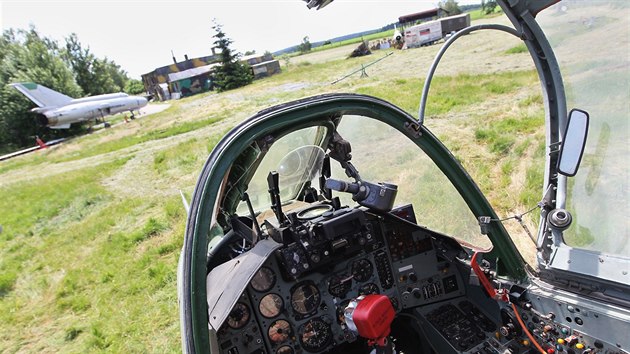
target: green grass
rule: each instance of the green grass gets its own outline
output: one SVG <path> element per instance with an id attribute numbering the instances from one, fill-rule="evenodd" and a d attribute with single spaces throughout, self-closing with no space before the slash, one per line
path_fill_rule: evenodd
<path id="1" fill-rule="evenodd" d="M 535 71 L 518 71 L 493 74 L 480 74 L 476 75 L 466 74 L 444 77 L 435 77 L 432 81 L 425 113 L 426 116 L 439 115 L 454 111 L 460 111 L 470 106 L 499 95 L 513 92 L 523 85 L 528 84 L 537 79 Z M 358 93 L 366 94 L 382 98 L 397 105 L 413 115 L 417 115 L 419 104 L 419 98 L 424 80 L 414 78 L 408 79 L 397 78 L 383 85 L 362 87 L 357 90 Z"/>
<path id="2" fill-rule="evenodd" d="M 493 18 L 501 15 L 503 13 L 502 12 L 499 6 L 497 6 L 494 12 L 489 14 L 487 14 L 483 11 L 480 9 L 474 10 L 469 12 L 471 17 L 471 21 L 475 21 L 480 19 L 489 18 Z"/>
<path id="3" fill-rule="evenodd" d="M 520 202 L 524 205 L 528 205 L 532 206 L 539 202 L 541 198 L 542 184 L 544 180 L 544 169 L 542 169 L 540 165 L 533 164 L 526 170 L 526 186 L 520 194 L 519 196 Z M 545 155 L 545 146 L 544 142 L 540 142 L 536 147 L 534 154 L 535 161 L 544 161 Z"/>
<path id="4" fill-rule="evenodd" d="M 19 159 L 4 161 L 0 166 L 0 174 L 27 166 L 39 164 L 46 162 L 51 162 L 55 163 L 71 161 L 104 154 L 121 150 L 135 145 L 154 140 L 157 140 L 190 132 L 218 122 L 224 119 L 224 117 L 214 117 L 206 119 L 173 124 L 167 128 L 157 130 L 149 131 L 140 135 L 128 136 L 119 139 L 107 141 L 103 143 L 89 144 L 80 150 L 59 156 L 53 157 L 48 156 L 46 151 L 39 152 L 37 155 L 33 154 Z M 96 137 L 89 135 L 78 138 L 79 140 L 86 141 L 95 140 Z"/>
<path id="5" fill-rule="evenodd" d="M 524 53 L 528 51 L 528 50 L 525 44 L 523 43 L 522 43 L 509 49 L 504 52 L 506 54 L 513 54 Z"/>
<path id="6" fill-rule="evenodd" d="M 0 238 L 0 319 L 2 326 L 0 342 L 4 348 L 21 348 L 21 343 L 34 342 L 32 350 L 39 348 L 56 352 L 85 352 L 106 350 L 116 352 L 174 352 L 179 350 L 175 284 L 176 264 L 185 217 L 179 196 L 167 197 L 128 198 L 112 195 L 100 183 L 125 165 L 126 158 L 114 162 L 67 173 L 12 184 L 0 189 L 5 202 L 0 204 L 3 228 Z M 51 326 L 45 336 L 35 336 L 24 328 L 39 328 L 43 322 Z M 158 339 L 145 335 L 147 330 L 160 333 Z"/>
<path id="7" fill-rule="evenodd" d="M 475 129 L 475 139 L 481 142 L 487 143 L 491 152 L 501 155 L 506 155 L 511 152 L 516 142 L 517 134 L 529 134 L 537 131 L 544 125 L 544 115 L 539 115 L 534 117 L 526 116 L 518 118 L 511 118 L 503 119 L 497 123 Z M 515 152 L 518 156 L 522 154 L 522 148 Z"/>
<path id="8" fill-rule="evenodd" d="M 149 141 L 162 139 L 196 130 L 215 123 L 223 119 L 223 117 L 214 117 L 198 121 L 190 121 L 179 124 L 174 124 L 168 128 L 150 131 L 141 135 L 135 136 L 128 136 L 121 139 L 115 140 L 100 144 L 89 146 L 81 151 L 55 160 L 55 162 L 61 162 L 74 160 L 107 153 L 119 150 Z"/>

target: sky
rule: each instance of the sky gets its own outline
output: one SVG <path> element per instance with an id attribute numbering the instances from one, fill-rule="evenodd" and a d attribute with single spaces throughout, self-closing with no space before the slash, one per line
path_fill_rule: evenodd
<path id="1" fill-rule="evenodd" d="M 76 33 L 84 48 L 88 47 L 99 58 L 106 57 L 121 66 L 131 78 L 140 79 L 141 75 L 152 71 L 156 68 L 172 63 L 171 50 L 179 62 L 183 60 L 186 53 L 190 59 L 211 54 L 214 31 L 212 27 L 214 18 L 223 26 L 224 33 L 233 40 L 233 48 L 240 53 L 255 49 L 257 53 L 272 52 L 301 43 L 305 35 L 314 42 L 352 33 L 378 28 L 397 21 L 399 16 L 437 7 L 438 0 L 338 0 L 320 10 L 308 9 L 303 0 L 206 0 L 202 1 L 122 0 L 99 1 L 95 0 L 0 0 L 0 22 L 2 29 L 17 28 L 28 29 L 32 24 L 41 35 L 57 40 L 61 45 L 69 34 Z M 480 3 L 481 0 L 463 0 L 459 4 Z"/>

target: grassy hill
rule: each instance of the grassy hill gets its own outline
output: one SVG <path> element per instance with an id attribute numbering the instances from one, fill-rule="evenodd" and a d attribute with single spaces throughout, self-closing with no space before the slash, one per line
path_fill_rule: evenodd
<path id="1" fill-rule="evenodd" d="M 270 105 L 326 92 L 357 92 L 381 97 L 416 115 L 425 73 L 440 45 L 398 52 L 368 69 L 369 78 L 360 78 L 358 74 L 332 86 L 330 82 L 386 54 L 380 51 L 363 58 L 345 59 L 355 46 L 349 45 L 292 58 L 281 74 L 258 81 L 244 88 L 219 94 L 208 93 L 174 101 L 168 110 L 69 141 L 59 146 L 0 163 L 0 286 L 0 352 L 58 352 L 75 353 L 98 352 L 180 352 L 179 319 L 176 295 L 176 267 L 183 236 L 186 215 L 179 196 L 180 189 L 189 197 L 206 157 L 224 133 L 243 119 Z M 431 89 L 425 124 L 442 139 L 475 178 L 501 216 L 528 209 L 538 201 L 544 156 L 543 108 L 538 79 L 527 53 L 511 50 L 519 41 L 501 33 L 472 33 L 451 48 L 440 65 Z M 519 227 L 507 226 L 527 246 L 530 242 Z"/>

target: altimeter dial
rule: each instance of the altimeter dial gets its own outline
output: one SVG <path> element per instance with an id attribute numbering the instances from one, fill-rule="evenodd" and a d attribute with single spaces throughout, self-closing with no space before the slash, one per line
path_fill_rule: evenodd
<path id="1" fill-rule="evenodd" d="M 332 341 L 332 333 L 328 324 L 319 318 L 308 320 L 300 329 L 299 339 L 304 348 L 308 351 L 313 352 L 319 351 L 326 347 Z"/>

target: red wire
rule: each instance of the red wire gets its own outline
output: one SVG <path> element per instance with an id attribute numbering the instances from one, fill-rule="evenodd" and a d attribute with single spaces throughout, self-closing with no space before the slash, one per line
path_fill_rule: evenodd
<path id="1" fill-rule="evenodd" d="M 512 302 L 511 305 L 519 323 L 526 334 L 531 341 L 538 350 L 543 354 L 547 354 L 543 349 L 537 342 L 536 340 L 531 334 L 521 318 L 516 307 Z"/>

